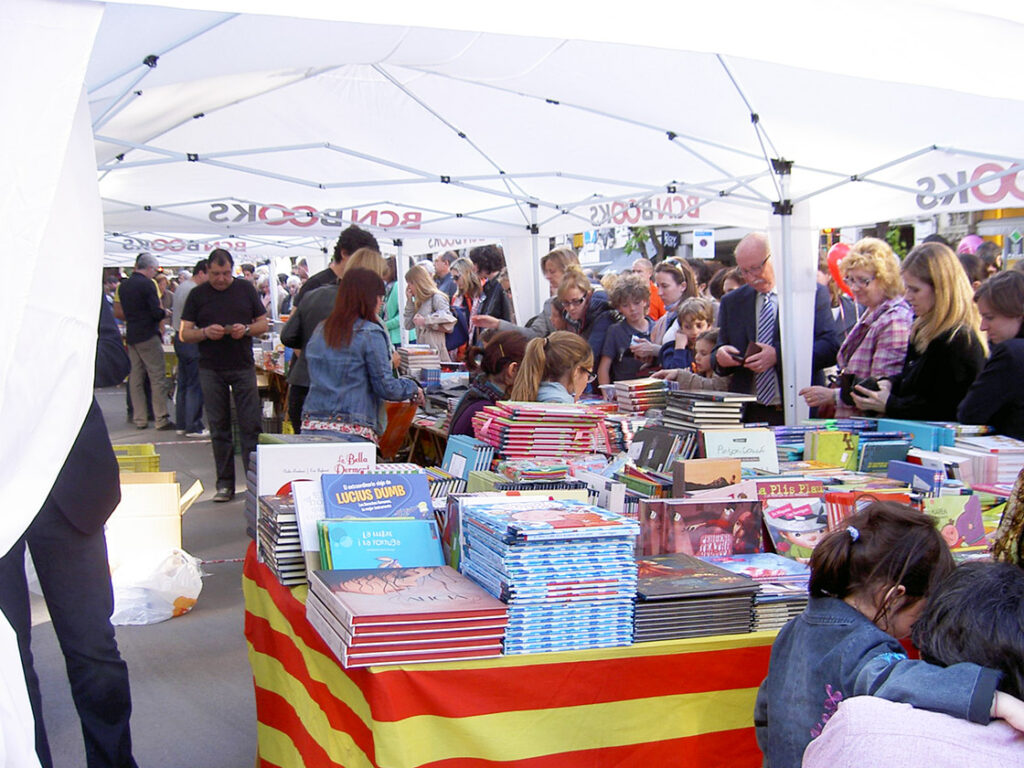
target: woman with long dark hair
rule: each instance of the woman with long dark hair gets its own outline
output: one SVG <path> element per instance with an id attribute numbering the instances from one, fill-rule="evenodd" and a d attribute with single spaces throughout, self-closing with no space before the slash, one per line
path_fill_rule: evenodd
<path id="1" fill-rule="evenodd" d="M 342 434 L 352 440 L 369 440 L 376 443 L 385 426 L 381 407 L 383 401 L 413 400 L 422 405 L 424 392 L 414 380 L 393 377 L 387 333 L 378 320 L 386 291 L 383 279 L 372 271 L 360 268 L 347 270 L 339 283 L 334 309 L 329 317 L 316 328 L 305 349 L 310 377 L 310 389 L 303 407 L 302 432 L 330 432 Z"/>
<path id="2" fill-rule="evenodd" d="M 480 372 L 456 406 L 449 423 L 449 434 L 473 435 L 472 416 L 486 406 L 507 398 L 516 377 L 525 352 L 527 338 L 517 330 L 498 331 L 486 342 L 480 362 Z"/>

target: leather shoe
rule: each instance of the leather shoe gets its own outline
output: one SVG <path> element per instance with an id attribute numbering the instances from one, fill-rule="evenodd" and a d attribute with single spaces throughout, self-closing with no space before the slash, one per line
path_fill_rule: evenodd
<path id="1" fill-rule="evenodd" d="M 173 422 L 167 422 L 167 423 L 154 427 L 158 431 L 167 431 L 174 430 L 177 428 Z"/>
<path id="2" fill-rule="evenodd" d="M 228 502 L 232 500 L 234 495 L 234 490 L 227 488 L 218 488 L 212 500 L 219 503 Z"/>

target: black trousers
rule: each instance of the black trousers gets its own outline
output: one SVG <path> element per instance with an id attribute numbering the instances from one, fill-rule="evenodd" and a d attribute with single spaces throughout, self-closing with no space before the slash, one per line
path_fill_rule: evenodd
<path id="1" fill-rule="evenodd" d="M 234 399 L 242 452 L 243 465 L 247 470 L 251 452 L 255 450 L 261 426 L 260 401 L 254 368 L 249 368 L 223 371 L 200 368 L 199 375 L 203 395 L 205 418 L 210 431 L 217 476 L 216 485 L 218 489 L 235 489 L 235 469 L 231 414 L 231 399 Z"/>
<path id="2" fill-rule="evenodd" d="M 31 632 L 30 601 L 24 565 L 24 550 L 29 548 L 52 621 L 65 660 L 72 696 L 81 722 L 88 767 L 134 768 L 129 724 L 131 701 L 127 667 L 120 655 L 110 618 L 113 602 L 104 530 L 86 535 L 73 526 L 49 497 L 24 535 L 0 561 L 0 607 L 16 634 L 35 723 L 36 750 L 43 768 L 52 766 L 43 718 L 39 685 L 30 648 Z"/>
<path id="3" fill-rule="evenodd" d="M 288 390 L 287 407 L 289 420 L 291 423 L 295 434 L 301 434 L 302 411 L 304 403 L 309 391 L 309 387 L 305 386 L 290 384 Z"/>

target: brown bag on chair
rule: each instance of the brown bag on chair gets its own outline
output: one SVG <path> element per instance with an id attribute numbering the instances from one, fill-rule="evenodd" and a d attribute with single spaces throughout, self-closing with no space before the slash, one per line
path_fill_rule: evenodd
<path id="1" fill-rule="evenodd" d="M 387 424 L 385 430 L 378 443 L 379 452 L 384 459 L 389 461 L 393 459 L 405 441 L 408 434 L 418 406 L 412 402 L 386 402 Z"/>

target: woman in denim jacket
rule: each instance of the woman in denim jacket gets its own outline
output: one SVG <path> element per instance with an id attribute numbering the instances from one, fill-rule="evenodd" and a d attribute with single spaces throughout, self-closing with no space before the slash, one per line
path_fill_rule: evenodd
<path id="1" fill-rule="evenodd" d="M 384 430 L 383 401 L 413 400 L 422 405 L 423 392 L 415 381 L 393 377 L 387 333 L 377 320 L 385 294 L 385 285 L 379 275 L 364 269 L 349 269 L 341 279 L 333 313 L 316 328 L 305 349 L 310 374 L 310 389 L 303 408 L 302 433 L 322 431 L 339 433 L 353 440 L 368 440 L 376 442 Z"/>
<path id="2" fill-rule="evenodd" d="M 754 715 L 757 737 L 768 768 L 793 768 L 800 765 L 805 748 L 822 730 L 842 700 L 859 695 L 872 695 L 984 724 L 992 717 L 1003 717 L 1016 727 L 1024 721 L 1021 701 L 997 689 L 1001 674 L 970 662 L 941 667 L 908 658 L 898 639 L 909 635 L 929 593 L 954 567 L 948 548 L 929 517 L 910 507 L 890 502 L 875 502 L 862 512 L 848 518 L 848 527 L 829 534 L 814 550 L 811 560 L 810 602 L 805 612 L 782 628 L 772 650 L 768 674 L 758 692 Z"/>

